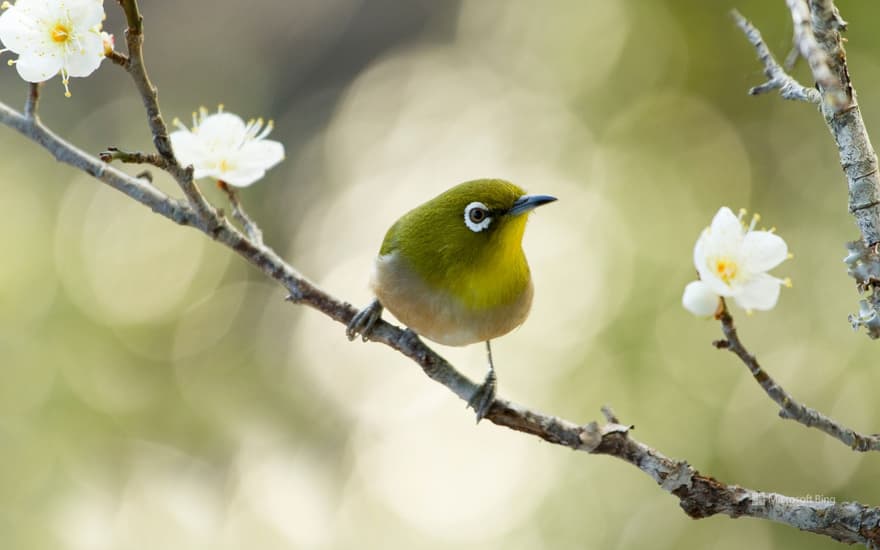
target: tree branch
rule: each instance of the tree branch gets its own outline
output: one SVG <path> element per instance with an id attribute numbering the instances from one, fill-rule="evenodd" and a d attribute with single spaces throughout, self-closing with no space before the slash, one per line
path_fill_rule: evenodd
<path id="1" fill-rule="evenodd" d="M 259 227 L 248 215 L 241 204 L 240 200 L 236 191 L 229 186 L 225 181 L 217 180 L 218 187 L 226 193 L 231 205 L 233 218 L 239 222 L 248 238 L 252 241 L 259 244 L 263 244 L 263 237 L 262 232 Z"/>
<path id="2" fill-rule="evenodd" d="M 201 222 L 189 206 L 170 197 L 151 185 L 114 168 L 95 158 L 59 137 L 47 128 L 38 120 L 30 119 L 0 102 L 0 123 L 13 128 L 27 138 L 39 144 L 52 154 L 57 160 L 83 171 L 146 206 L 155 212 L 181 225 L 191 225 L 202 229 Z"/>
<path id="3" fill-rule="evenodd" d="M 194 181 L 191 167 L 182 167 L 174 155 L 166 124 L 162 116 L 158 101 L 158 90 L 151 82 L 144 63 L 143 50 L 143 22 L 136 0 L 119 0 L 128 20 L 128 27 L 125 33 L 128 52 L 126 63 L 121 63 L 115 59 L 130 75 L 142 99 L 146 112 L 155 148 L 166 164 L 164 168 L 177 182 L 192 207 L 205 225 L 214 230 L 218 223 L 217 212 L 205 198 Z"/>
<path id="4" fill-rule="evenodd" d="M 818 104 L 822 101 L 821 95 L 816 89 L 804 87 L 789 75 L 785 71 L 778 63 L 766 45 L 759 31 L 737 11 L 733 10 L 731 14 L 740 28 L 744 33 L 749 41 L 757 51 L 759 59 L 764 67 L 764 73 L 768 81 L 749 90 L 749 95 L 757 95 L 769 92 L 773 90 L 779 90 L 780 95 L 785 99 L 803 101 Z"/>
<path id="5" fill-rule="evenodd" d="M 844 426 L 820 412 L 799 403 L 774 380 L 761 366 L 755 356 L 749 353 L 739 338 L 733 319 L 728 310 L 725 302 L 722 297 L 720 310 L 716 317 L 720 320 L 725 339 L 713 342 L 718 349 L 726 349 L 735 354 L 744 363 L 763 390 L 780 408 L 779 414 L 781 418 L 794 420 L 807 427 L 815 428 L 842 442 L 857 451 L 880 451 L 880 435 L 864 435 Z"/>
<path id="6" fill-rule="evenodd" d="M 157 154 L 152 154 L 140 152 L 131 152 L 122 150 L 117 147 L 109 146 L 106 151 L 99 153 L 99 158 L 103 161 L 108 163 L 117 160 L 124 163 L 133 164 L 149 164 L 157 167 L 163 170 L 167 169 L 168 165 L 166 160 Z"/>
<path id="7" fill-rule="evenodd" d="M 846 54 L 840 34 L 847 27 L 832 0 L 795 0 L 787 0 L 793 23 L 796 48 L 808 62 L 819 90 L 821 111 L 838 149 L 840 161 L 848 183 L 848 210 L 855 218 L 865 247 L 872 248 L 880 245 L 880 177 L 877 158 L 859 109 L 855 90 L 851 83 L 846 62 Z M 733 12 L 738 24 L 758 52 L 767 72 L 768 63 L 774 64 L 773 71 L 781 82 L 793 81 L 775 62 L 755 29 L 737 13 Z M 872 297 L 862 302 L 872 309 L 872 317 L 880 317 L 880 280 L 858 278 L 857 274 L 863 271 L 850 269 L 859 290 L 872 292 Z M 880 323 L 862 324 L 871 338 L 880 338 Z M 879 262 L 880 258 L 876 254 L 860 258 L 861 262 Z M 867 317 L 860 306 L 860 313 L 849 317 L 858 319 Z M 880 262 L 875 271 L 880 271 Z"/>

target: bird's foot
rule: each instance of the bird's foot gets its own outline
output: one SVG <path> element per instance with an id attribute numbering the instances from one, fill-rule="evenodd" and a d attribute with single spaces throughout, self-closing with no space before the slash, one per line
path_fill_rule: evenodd
<path id="1" fill-rule="evenodd" d="M 467 406 L 474 409 L 476 416 L 476 422 L 479 423 L 489 411 L 495 399 L 497 380 L 494 370 L 491 367 L 483 383 L 477 388 L 469 400 Z"/>
<path id="2" fill-rule="evenodd" d="M 346 330 L 346 335 L 351 342 L 360 334 L 363 341 L 367 341 L 369 335 L 375 324 L 380 318 L 382 313 L 383 307 L 378 299 L 374 299 L 371 303 L 357 313 L 348 324 Z"/>

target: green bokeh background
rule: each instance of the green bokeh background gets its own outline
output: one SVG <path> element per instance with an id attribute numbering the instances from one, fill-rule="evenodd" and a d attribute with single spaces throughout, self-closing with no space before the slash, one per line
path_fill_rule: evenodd
<path id="1" fill-rule="evenodd" d="M 754 52 L 729 19 L 732 2 L 656 1 L 346 0 L 253 2 L 143 0 L 147 61 L 167 119 L 220 103 L 244 117 L 273 117 L 288 158 L 241 197 L 271 246 L 316 283 L 351 303 L 366 304 L 369 264 L 388 225 L 405 210 L 465 178 L 503 177 L 561 200 L 533 217 L 524 244 L 535 276 L 536 302 L 529 322 L 494 345 L 502 395 L 556 415 L 586 423 L 610 403 L 643 441 L 726 482 L 761 490 L 879 504 L 878 459 L 777 417 L 775 408 L 734 358 L 711 347 L 718 323 L 694 319 L 680 307 L 681 290 L 694 276 L 690 257 L 695 238 L 720 205 L 755 210 L 786 239 L 795 257 L 775 271 L 794 280 L 772 313 L 737 314 L 742 338 L 779 382 L 798 398 L 864 432 L 878 430 L 876 343 L 852 331 L 846 319 L 859 299 L 841 261 L 857 232 L 846 208 L 846 188 L 832 140 L 814 107 L 745 93 L 763 79 Z M 283 302 L 283 290 L 226 250 L 62 165 L 9 129 L 0 129 L 0 226 L 4 247 L 0 286 L 0 538 L 5 549 L 548 548 L 829 548 L 833 541 L 765 522 L 721 517 L 692 522 L 647 476 L 620 461 L 577 453 L 474 420 L 463 404 L 398 355 L 382 346 L 346 342 L 342 328 L 319 314 Z M 71 80 L 72 98 L 66 100 L 58 78 L 44 86 L 41 117 L 54 130 L 93 154 L 108 145 L 147 150 L 151 143 L 139 100 L 124 72 L 106 62 L 92 77 Z M 880 39 L 874 2 L 840 1 L 849 29 L 849 64 L 869 131 L 880 132 Z M 778 57 L 788 53 L 791 26 L 784 3 L 753 0 L 734 5 L 757 24 Z M 475 379 L 483 375 L 483 348 L 437 348 Z M 27 90 L 12 68 L 0 70 L 0 100 L 20 108 Z M 122 43 L 119 7 L 108 1 L 106 27 Z M 208 197 L 222 206 L 224 197 L 206 181 Z M 175 193 L 172 183 L 157 173 L 156 185 Z M 795 74 L 809 82 L 803 63 Z"/>

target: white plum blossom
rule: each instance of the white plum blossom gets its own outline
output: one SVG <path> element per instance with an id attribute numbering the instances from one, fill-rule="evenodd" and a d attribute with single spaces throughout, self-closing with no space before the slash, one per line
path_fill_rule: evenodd
<path id="1" fill-rule="evenodd" d="M 217 113 L 211 114 L 204 108 L 193 114 L 193 126 L 190 130 L 178 120 L 173 121 L 179 130 L 173 132 L 170 137 L 175 154 L 183 165 L 193 165 L 195 178 L 211 177 L 236 187 L 246 187 L 263 177 L 266 171 L 284 159 L 284 146 L 279 142 L 265 139 L 274 126 L 271 120 L 264 125 L 263 119 L 251 120 L 246 123 L 238 116 L 224 111 L 221 104 Z"/>
<path id="2" fill-rule="evenodd" d="M 7 62 L 10 66 L 14 64 L 20 76 L 26 81 L 34 83 L 44 82 L 57 74 L 61 74 L 66 96 L 71 97 L 68 85 L 70 77 L 85 77 L 96 70 L 105 56 L 105 40 L 110 36 L 100 31 L 105 14 L 102 0 L 18 0 L 14 5 L 8 2 L 1 4 L 4 11 L 0 17 L 0 41 L 3 47 L 0 53 L 9 52 L 18 54 L 18 58 Z"/>
<path id="3" fill-rule="evenodd" d="M 719 297 L 731 298 L 741 307 L 747 310 L 770 310 L 777 302 L 781 286 L 791 286 L 790 279 L 781 279 L 766 273 L 790 257 L 786 242 L 771 231 L 755 230 L 755 224 L 761 219 L 756 213 L 748 226 L 743 223 L 744 209 L 737 217 L 728 207 L 722 207 L 715 215 L 709 227 L 705 228 L 696 242 L 693 259 L 700 279 L 686 285 L 682 300 L 683 306 L 693 314 L 703 317 L 711 316 L 717 310 Z"/>

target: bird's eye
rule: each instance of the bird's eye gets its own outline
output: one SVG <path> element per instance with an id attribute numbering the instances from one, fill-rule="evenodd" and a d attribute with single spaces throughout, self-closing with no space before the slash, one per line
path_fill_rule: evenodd
<path id="1" fill-rule="evenodd" d="M 480 232 L 488 228 L 491 223 L 492 219 L 490 212 L 486 205 L 480 202 L 472 202 L 466 206 L 464 213 L 464 220 L 467 227 L 474 232 Z"/>

